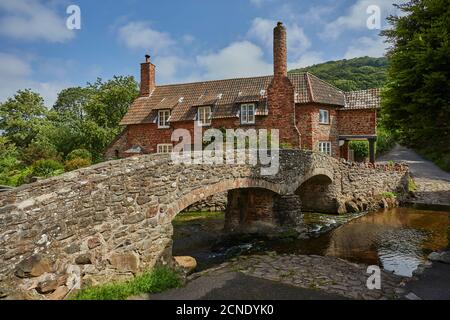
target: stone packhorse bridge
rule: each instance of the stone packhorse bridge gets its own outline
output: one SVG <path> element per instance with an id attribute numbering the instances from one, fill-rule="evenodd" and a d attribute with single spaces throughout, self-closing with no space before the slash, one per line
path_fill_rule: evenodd
<path id="1" fill-rule="evenodd" d="M 379 166 L 352 164 L 310 151 L 284 150 L 280 152 L 280 170 L 275 176 L 260 176 L 260 167 L 248 165 L 195 165 L 173 164 L 168 155 L 148 155 L 108 162 L 21 187 L 0 194 L 0 297 L 43 298 L 61 298 L 81 282 L 83 286 L 129 277 L 138 272 L 152 268 L 156 263 L 171 263 L 172 233 L 172 219 L 181 211 L 194 203 L 214 194 L 229 191 L 225 225 L 226 230 L 248 232 L 287 227 L 302 228 L 302 215 L 299 208 L 329 212 L 345 212 L 350 203 L 364 210 L 383 192 L 404 190 L 409 170 L 403 165 Z"/>

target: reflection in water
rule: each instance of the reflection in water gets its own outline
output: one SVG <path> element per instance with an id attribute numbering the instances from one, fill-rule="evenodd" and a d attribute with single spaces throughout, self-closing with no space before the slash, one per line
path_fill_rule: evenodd
<path id="1" fill-rule="evenodd" d="M 351 221 L 326 235 L 322 236 L 328 243 L 320 250 L 320 254 L 339 257 L 352 261 L 370 264 L 381 264 L 385 269 L 404 276 L 410 276 L 420 263 L 424 262 L 428 253 L 447 247 L 447 229 L 449 225 L 448 213 L 440 212 L 422 211 L 406 208 L 398 208 L 392 210 L 373 213 Z"/>
<path id="2" fill-rule="evenodd" d="M 381 265 L 385 269 L 404 276 L 411 276 L 418 265 L 425 261 L 428 254 L 446 247 L 448 243 L 447 234 L 447 229 L 450 225 L 448 212 L 424 211 L 407 208 L 399 208 L 368 214 L 355 219 L 355 216 L 337 216 L 308 214 L 304 219 L 312 233 L 320 229 L 327 230 L 332 226 L 336 227 L 340 223 L 345 223 L 339 227 L 320 236 L 306 240 L 282 241 L 276 241 L 269 239 L 244 238 L 232 241 L 222 241 L 212 246 L 211 238 L 217 238 L 217 226 L 211 230 L 208 242 L 186 250 L 181 250 L 182 243 L 187 244 L 186 238 L 175 240 L 174 247 L 174 254 L 185 255 L 191 255 L 198 259 L 200 269 L 219 263 L 233 256 L 248 253 L 252 254 L 268 251 L 275 251 L 279 253 L 291 253 L 325 255 L 338 257 L 355 262 Z M 199 234 L 192 230 L 188 234 L 192 235 Z M 215 223 L 222 225 L 223 221 L 219 220 Z M 208 234 L 207 230 L 198 230 Z"/>

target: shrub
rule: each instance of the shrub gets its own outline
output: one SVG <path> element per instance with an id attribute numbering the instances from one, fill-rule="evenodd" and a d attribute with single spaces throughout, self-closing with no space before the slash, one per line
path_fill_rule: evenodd
<path id="1" fill-rule="evenodd" d="M 397 194 L 392 192 L 384 192 L 380 194 L 381 197 L 386 198 L 390 198 L 395 199 L 397 196 Z"/>
<path id="2" fill-rule="evenodd" d="M 165 267 L 154 268 L 153 271 L 144 273 L 126 282 L 117 282 L 95 287 L 86 288 L 77 293 L 73 298 L 76 300 L 123 300 L 131 296 L 146 293 L 158 293 L 168 289 L 181 286 L 181 280 L 178 274 L 172 270 Z"/>
<path id="3" fill-rule="evenodd" d="M 349 146 L 350 149 L 354 150 L 355 160 L 362 160 L 366 159 L 369 155 L 369 145 L 368 141 L 350 141 Z"/>
<path id="4" fill-rule="evenodd" d="M 21 156 L 21 160 L 27 165 L 31 165 L 36 162 L 43 159 L 52 159 L 57 161 L 61 161 L 61 156 L 53 145 L 47 142 L 43 141 L 36 141 L 29 145 L 23 152 Z"/>
<path id="5" fill-rule="evenodd" d="M 72 151 L 67 155 L 66 160 L 68 161 L 76 159 L 82 159 L 89 160 L 89 162 L 92 162 L 92 155 L 88 150 L 84 149 L 77 149 Z"/>
<path id="6" fill-rule="evenodd" d="M 388 131 L 382 127 L 379 127 L 378 130 L 377 134 L 376 149 L 376 153 L 379 155 L 386 153 L 392 149 L 395 145 L 396 141 L 393 135 Z"/>
<path id="7" fill-rule="evenodd" d="M 79 158 L 75 158 L 65 162 L 64 168 L 66 172 L 76 170 L 81 168 L 90 166 L 91 165 L 91 161 L 89 159 Z"/>
<path id="8" fill-rule="evenodd" d="M 408 191 L 411 192 L 415 192 L 417 191 L 417 187 L 414 180 L 410 177 L 408 179 Z"/>
<path id="9" fill-rule="evenodd" d="M 38 177 L 46 178 L 60 174 L 64 172 L 64 168 L 62 164 L 59 162 L 55 160 L 51 159 L 42 159 L 35 162 L 32 167 L 32 175 Z"/>

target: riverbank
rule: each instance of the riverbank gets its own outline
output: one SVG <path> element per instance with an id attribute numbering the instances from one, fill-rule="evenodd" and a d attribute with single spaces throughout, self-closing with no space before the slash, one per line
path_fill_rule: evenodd
<path id="1" fill-rule="evenodd" d="M 180 299 L 184 300 L 207 299 L 301 299 L 352 299 L 375 300 L 399 299 L 405 292 L 403 288 L 407 279 L 385 271 L 381 270 L 381 289 L 369 290 L 366 284 L 369 277 L 366 265 L 352 263 L 342 259 L 331 257 L 300 255 L 279 255 L 270 253 L 265 255 L 242 256 L 217 267 L 189 276 L 187 285 L 183 288 L 172 290 L 156 295 L 143 295 L 131 298 L 141 300 Z M 236 288 L 237 280 L 241 281 Z M 281 288 L 288 291 L 282 293 Z"/>

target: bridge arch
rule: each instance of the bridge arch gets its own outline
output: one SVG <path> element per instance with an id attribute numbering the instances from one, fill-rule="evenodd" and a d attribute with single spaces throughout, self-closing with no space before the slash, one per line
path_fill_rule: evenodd
<path id="1" fill-rule="evenodd" d="M 268 190 L 276 194 L 282 194 L 284 189 L 282 185 L 277 184 L 260 179 L 248 178 L 239 178 L 235 179 L 228 179 L 212 185 L 209 185 L 192 190 L 188 193 L 169 206 L 170 215 L 170 219 L 172 219 L 180 212 L 191 205 L 208 197 L 218 193 L 227 192 L 231 190 L 244 189 L 261 189 Z"/>

